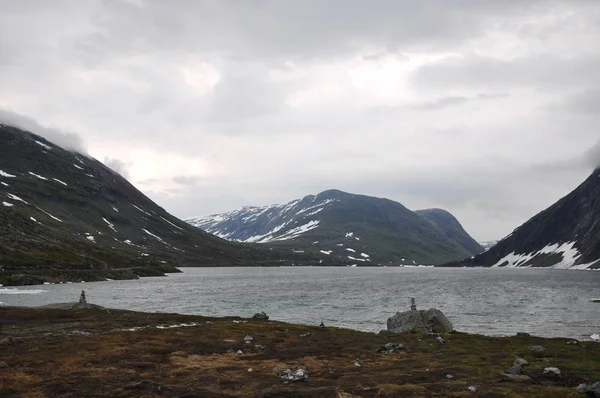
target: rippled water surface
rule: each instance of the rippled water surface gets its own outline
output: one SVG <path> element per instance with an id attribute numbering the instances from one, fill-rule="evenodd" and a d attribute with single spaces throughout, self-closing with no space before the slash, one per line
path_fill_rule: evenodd
<path id="1" fill-rule="evenodd" d="M 0 287 L 0 303 L 7 305 L 35 306 L 59 302 L 76 301 L 84 288 L 89 302 L 109 307 L 136 310 L 222 316 L 230 315 L 247 317 L 264 310 L 272 319 L 296 323 L 317 324 L 322 320 L 328 325 L 371 331 L 385 330 L 387 318 L 396 312 L 409 309 L 409 298 L 415 296 L 419 309 L 438 308 L 448 316 L 457 330 L 490 335 L 509 335 L 519 331 L 549 337 L 589 338 L 592 333 L 600 333 L 600 303 L 590 303 L 591 298 L 600 297 L 600 272 L 529 269 L 482 269 L 301 267 L 297 268 L 185 268 L 183 273 L 157 278 L 143 278 L 139 280 L 50 285 L 15 288 Z"/>

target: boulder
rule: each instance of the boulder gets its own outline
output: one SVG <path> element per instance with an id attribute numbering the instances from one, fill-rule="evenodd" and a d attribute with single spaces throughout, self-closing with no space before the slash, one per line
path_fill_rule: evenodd
<path id="1" fill-rule="evenodd" d="M 546 350 L 545 347 L 537 345 L 533 345 L 535 346 L 530 346 L 529 349 L 531 354 L 537 357 L 541 357 L 545 355 Z"/>
<path id="2" fill-rule="evenodd" d="M 392 332 L 399 333 L 414 331 L 422 333 L 447 333 L 452 331 L 453 327 L 451 323 L 443 313 L 439 310 L 432 308 L 428 310 L 412 310 L 399 313 L 387 319 L 387 329 Z"/>
<path id="3" fill-rule="evenodd" d="M 264 312 L 262 312 L 254 314 L 253 318 L 255 319 L 262 320 L 269 320 L 269 319 L 268 315 Z"/>
<path id="4" fill-rule="evenodd" d="M 579 393 L 585 394 L 589 397 L 598 398 L 600 398 L 600 382 L 597 382 L 591 385 L 583 384 L 579 385 L 576 391 Z"/>

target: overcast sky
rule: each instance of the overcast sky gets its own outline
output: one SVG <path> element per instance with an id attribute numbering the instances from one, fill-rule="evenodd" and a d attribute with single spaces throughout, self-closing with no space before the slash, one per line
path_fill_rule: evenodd
<path id="1" fill-rule="evenodd" d="M 600 1 L 454 0 L 187 0 L 1 0 L 0 5 L 0 118 L 48 127 L 53 138 L 70 131 L 69 142 L 121 172 L 143 192 L 181 219 L 230 210 L 241 206 L 280 203 L 331 188 L 397 200 L 412 209 L 439 207 L 451 211 L 477 240 L 499 239 L 576 187 L 600 162 Z"/>

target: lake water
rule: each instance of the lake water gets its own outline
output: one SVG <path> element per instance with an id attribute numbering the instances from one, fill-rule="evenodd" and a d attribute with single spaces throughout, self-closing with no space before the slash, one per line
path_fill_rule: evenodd
<path id="1" fill-rule="evenodd" d="M 528 332 L 538 336 L 588 339 L 593 333 L 600 333 L 600 303 L 591 303 L 588 299 L 600 296 L 600 272 L 565 270 L 520 269 L 368 268 L 297 267 L 293 268 L 185 268 L 183 273 L 156 278 L 143 278 L 139 280 L 49 285 L 14 288 L 0 287 L 0 301 L 5 305 L 34 306 L 77 300 L 82 289 L 86 291 L 88 302 L 108 307 L 153 312 L 172 312 L 210 316 L 238 316 L 247 317 L 264 310 L 273 320 L 316 325 L 323 321 L 327 325 L 375 332 L 386 328 L 386 320 L 397 311 L 409 310 L 409 297 L 415 297 L 419 309 L 438 308 L 446 314 L 457 330 L 488 335 L 511 335 L 517 332 Z"/>

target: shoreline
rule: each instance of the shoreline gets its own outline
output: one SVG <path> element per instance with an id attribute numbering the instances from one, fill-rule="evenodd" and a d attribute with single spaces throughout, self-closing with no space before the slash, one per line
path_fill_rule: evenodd
<path id="1" fill-rule="evenodd" d="M 116 280 L 134 280 L 147 277 L 165 277 L 172 273 L 183 273 L 182 269 L 208 268 L 213 269 L 242 268 L 362 268 L 398 268 L 421 269 L 467 270 L 482 269 L 528 269 L 562 271 L 600 271 L 599 269 L 558 268 L 546 267 L 454 267 L 427 265 L 358 265 L 354 266 L 346 265 L 329 265 L 315 264 L 317 265 L 281 266 L 262 265 L 234 266 L 213 266 L 185 267 L 163 266 L 158 268 L 146 267 L 127 269 L 92 270 L 88 269 L 66 270 L 53 269 L 45 270 L 13 270 L 0 268 L 0 287 L 39 286 L 51 284 L 84 283 L 100 282 Z"/>
<path id="2" fill-rule="evenodd" d="M 445 397 L 492 396 L 571 397 L 579 383 L 591 383 L 600 373 L 600 343 L 579 341 L 575 344 L 569 339 L 528 336 L 494 337 L 456 332 L 443 335 L 444 345 L 429 336 L 410 333 L 398 334 L 389 332 L 371 333 L 333 327 L 318 327 L 239 317 L 209 317 L 175 314 L 138 312 L 105 308 L 80 308 L 76 303 L 73 309 L 58 309 L 50 307 L 0 307 L 0 367 L 0 395 L 8 397 L 32 396 L 45 397 L 66 395 L 103 397 L 168 396 L 229 397 L 244 395 L 250 397 L 345 397 L 341 392 L 360 397 L 441 396 Z M 498 373 L 509 367 L 516 358 L 525 358 L 529 363 L 522 373 L 529 379 L 519 381 L 507 380 Z M 305 366 L 309 376 L 307 380 L 287 383 L 281 379 L 279 368 Z M 546 367 L 558 367 L 562 373 L 561 379 L 550 379 L 542 374 Z M 377 351 L 386 343 L 401 343 L 404 348 L 386 354 Z M 533 353 L 529 347 L 542 345 L 546 349 L 540 354 Z M 467 389 L 471 386 L 476 386 L 476 394 Z"/>

